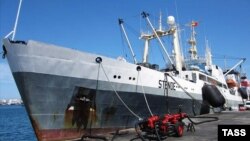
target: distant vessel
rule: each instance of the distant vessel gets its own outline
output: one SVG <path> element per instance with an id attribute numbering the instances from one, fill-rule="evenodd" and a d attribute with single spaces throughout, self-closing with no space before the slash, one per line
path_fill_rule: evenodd
<path id="1" fill-rule="evenodd" d="M 196 42 L 194 29 L 197 23 L 192 21 L 190 25 L 192 32 L 189 42 L 191 46 L 190 51 L 190 58 L 185 60 L 182 54 L 179 41 L 178 28 L 173 16 L 168 16 L 168 21 L 169 29 L 163 30 L 161 27 L 157 30 L 152 26 L 147 13 L 143 12 L 143 16 L 151 27 L 153 32 L 149 34 L 142 34 L 141 37 L 145 42 L 144 53 L 142 62 L 138 64 L 136 60 L 132 63 L 126 62 L 121 59 L 114 59 L 107 57 L 52 45 L 30 40 L 28 41 L 18 41 L 5 38 L 3 41 L 4 56 L 6 56 L 13 75 L 32 124 L 38 140 L 62 140 L 80 137 L 85 134 L 95 134 L 112 131 L 116 129 L 134 127 L 134 125 L 139 119 L 154 115 L 177 112 L 180 107 L 183 111 L 191 115 L 209 113 L 211 107 L 215 107 L 220 109 L 229 108 L 236 109 L 243 101 L 240 95 L 231 93 L 227 85 L 222 69 L 218 66 L 212 64 L 211 53 L 207 47 L 206 58 L 200 58 L 197 54 Z M 150 64 L 148 60 L 149 40 L 157 39 L 164 54 L 165 59 L 168 63 L 166 68 L 160 69 L 157 64 Z M 172 36 L 174 49 L 173 57 L 171 58 L 165 48 L 161 40 L 165 36 Z M 121 19 L 120 21 L 121 26 L 124 31 Z"/>

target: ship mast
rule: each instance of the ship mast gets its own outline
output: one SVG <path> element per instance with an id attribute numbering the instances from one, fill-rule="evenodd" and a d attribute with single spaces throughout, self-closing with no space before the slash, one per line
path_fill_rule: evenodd
<path id="1" fill-rule="evenodd" d="M 198 58 L 196 44 L 196 40 L 195 36 L 196 36 L 195 28 L 198 24 L 198 22 L 192 21 L 190 25 L 191 29 L 192 33 L 191 31 L 191 36 L 189 41 L 188 42 L 191 46 L 189 50 L 191 60 L 197 60 Z"/>
<path id="2" fill-rule="evenodd" d="M 208 42 L 206 39 L 206 55 L 205 53 L 206 61 L 206 65 L 211 67 L 212 65 L 212 56 L 211 51 L 208 44 Z"/>
<path id="3" fill-rule="evenodd" d="M 178 33 L 178 29 L 176 24 L 175 22 L 175 18 L 173 16 L 169 16 L 167 20 L 167 24 L 168 23 L 170 27 L 170 32 L 171 30 L 173 38 L 174 54 L 175 58 L 176 70 L 180 72 L 182 70 L 183 64 L 182 56 L 181 51 L 179 39 Z"/>
<path id="4" fill-rule="evenodd" d="M 148 63 L 148 53 L 150 40 L 155 39 L 157 39 L 160 44 L 161 47 L 163 51 L 167 57 L 166 59 L 164 55 L 164 57 L 165 61 L 169 60 L 169 61 L 173 66 L 173 62 L 170 57 L 162 42 L 160 38 L 161 37 L 168 35 L 169 35 L 169 31 L 164 31 L 162 30 L 161 17 L 161 12 L 160 15 L 159 24 L 159 28 L 160 29 L 156 30 L 155 29 L 150 21 L 148 17 L 149 15 L 148 13 L 144 12 L 142 12 L 143 19 L 144 17 L 148 23 L 153 31 L 153 34 L 148 34 L 142 33 L 140 37 L 140 39 L 144 39 L 145 40 L 144 49 L 143 59 L 142 63 Z"/>
<path id="5" fill-rule="evenodd" d="M 166 31 L 162 30 L 161 20 L 161 16 L 160 15 L 159 25 L 159 29 L 157 30 L 155 30 L 148 17 L 148 14 L 144 12 L 143 11 L 142 15 L 146 20 L 150 26 L 153 32 L 153 34 L 142 34 L 140 38 L 145 40 L 144 54 L 143 57 L 143 63 L 147 63 L 148 61 L 148 55 L 149 41 L 156 38 L 157 39 L 159 43 L 161 48 L 166 56 L 164 56 L 165 61 L 167 62 L 167 60 L 169 61 L 173 68 L 175 70 L 180 72 L 182 69 L 183 64 L 182 63 L 182 57 L 179 43 L 179 39 L 177 27 L 175 20 L 173 16 L 169 16 L 168 19 L 167 23 L 169 24 L 170 28 L 170 29 Z M 174 63 L 170 57 L 161 40 L 160 37 L 166 36 L 168 35 L 172 35 L 173 37 L 173 41 L 175 56 L 175 65 Z"/>
<path id="6" fill-rule="evenodd" d="M 144 47 L 144 51 L 142 63 L 148 63 L 148 53 L 150 40 L 157 38 L 155 34 L 148 34 L 142 33 L 140 39 L 144 39 L 145 41 Z M 159 28 L 160 29 L 156 30 L 156 34 L 160 37 L 168 35 L 168 32 L 164 31 L 163 32 L 162 25 L 162 15 L 160 11 L 159 24 Z"/>

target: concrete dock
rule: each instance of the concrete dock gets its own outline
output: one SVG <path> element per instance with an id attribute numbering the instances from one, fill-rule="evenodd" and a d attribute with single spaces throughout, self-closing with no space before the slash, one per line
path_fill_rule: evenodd
<path id="1" fill-rule="evenodd" d="M 218 139 L 217 131 L 218 129 L 218 125 L 250 125 L 250 111 L 225 111 L 225 112 L 214 114 L 209 114 L 204 116 L 217 117 L 219 118 L 219 120 L 211 122 L 203 123 L 204 124 L 195 125 L 195 132 L 192 132 L 188 131 L 187 133 L 187 129 L 185 126 L 185 130 L 184 133 L 182 137 L 169 137 L 164 140 L 171 141 L 217 141 Z M 135 130 L 133 129 L 129 129 L 121 132 L 125 132 L 126 134 L 119 135 L 114 138 L 113 139 L 115 141 L 129 141 L 137 136 Z M 202 121 L 205 119 L 195 119 L 196 123 L 198 121 Z M 110 136 L 107 139 L 112 141 L 112 136 Z M 140 141 L 142 139 L 136 139 L 136 141 Z"/>

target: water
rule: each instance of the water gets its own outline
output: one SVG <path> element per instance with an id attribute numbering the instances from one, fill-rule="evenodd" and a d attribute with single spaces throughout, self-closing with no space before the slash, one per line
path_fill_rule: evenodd
<path id="1" fill-rule="evenodd" d="M 32 127 L 25 109 L 24 106 L 0 106 L 0 141 L 37 141 Z"/>

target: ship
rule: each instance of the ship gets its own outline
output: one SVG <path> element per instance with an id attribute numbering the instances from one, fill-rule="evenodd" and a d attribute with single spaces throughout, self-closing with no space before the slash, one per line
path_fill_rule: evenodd
<path id="1" fill-rule="evenodd" d="M 151 33 L 143 33 L 140 38 L 145 42 L 143 58 L 139 64 L 135 58 L 133 62 L 128 62 L 121 58 L 116 59 L 96 54 L 84 52 L 69 48 L 31 40 L 25 41 L 16 40 L 9 38 L 10 34 L 3 39 L 3 57 L 6 57 L 20 94 L 38 140 L 63 140 L 79 138 L 85 135 L 90 134 L 97 135 L 114 131 L 133 127 L 139 120 L 154 115 L 162 115 L 166 113 L 175 113 L 181 110 L 190 115 L 206 114 L 211 112 L 213 108 L 217 108 L 221 110 L 230 109 L 237 109 L 238 105 L 243 103 L 241 94 L 233 94 L 231 93 L 222 70 L 219 66 L 213 64 L 210 49 L 206 49 L 206 58 L 198 57 L 196 45 L 195 30 L 197 23 L 193 21 L 189 24 L 192 32 L 189 42 L 191 47 L 189 51 L 190 57 L 186 60 L 181 51 L 179 36 L 178 27 L 173 16 L 167 17 L 168 29 L 164 30 L 160 27 L 159 29 L 154 28 L 150 21 L 148 13 L 143 12 L 142 15 L 148 23 L 152 29 Z M 167 63 L 164 68 L 160 69 L 158 64 L 152 64 L 148 61 L 150 40 L 157 40 Z M 174 50 L 172 56 L 169 55 L 161 38 L 166 37 L 172 37 L 172 41 Z M 123 19 L 118 21 L 126 36 L 123 24 Z M 134 55 L 132 48 L 130 47 L 132 55 Z"/>

